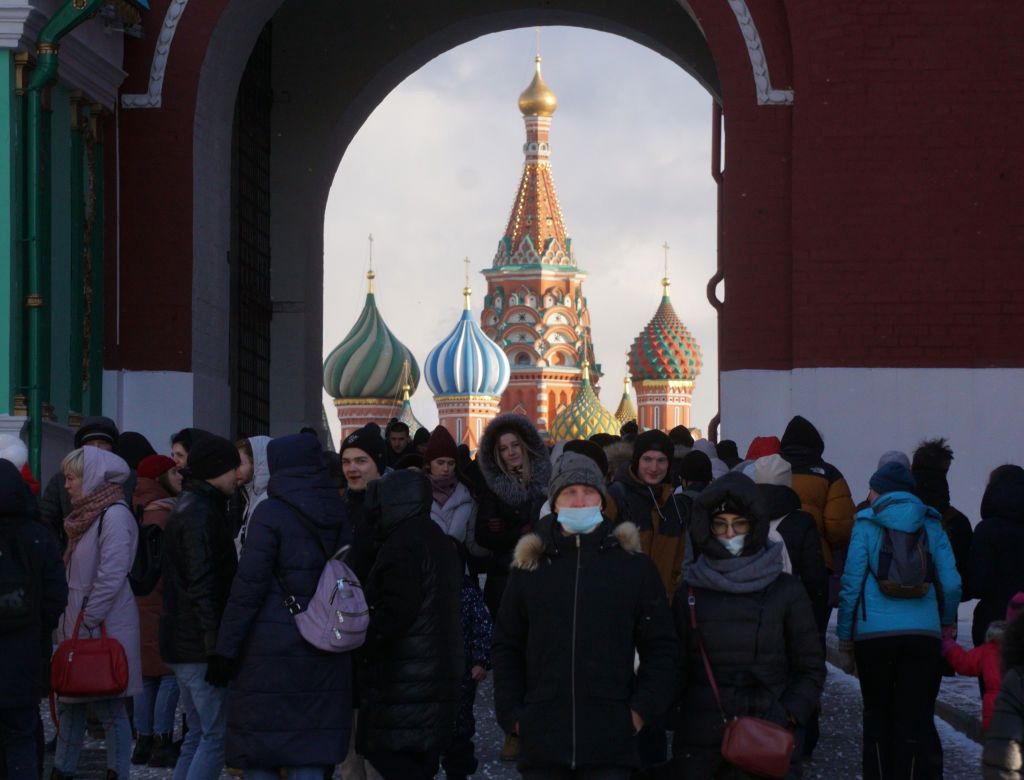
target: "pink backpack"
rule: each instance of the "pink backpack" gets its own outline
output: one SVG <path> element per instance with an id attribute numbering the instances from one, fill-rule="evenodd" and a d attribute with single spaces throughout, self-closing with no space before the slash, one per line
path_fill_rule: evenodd
<path id="1" fill-rule="evenodd" d="M 349 546 L 343 547 L 333 554 L 324 546 L 320 534 L 314 525 L 300 508 L 276 495 L 273 497 L 292 508 L 301 524 L 311 533 L 323 550 L 326 560 L 315 591 L 305 606 L 290 591 L 280 574 L 275 575 L 285 596 L 284 604 L 294 619 L 300 634 L 310 645 L 327 652 L 340 653 L 356 650 L 364 644 L 369 622 L 369 611 L 361 584 L 356 576 L 344 561 Z"/>

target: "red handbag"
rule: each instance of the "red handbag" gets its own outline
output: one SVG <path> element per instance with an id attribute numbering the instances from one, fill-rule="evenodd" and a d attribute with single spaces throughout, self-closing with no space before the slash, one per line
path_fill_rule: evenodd
<path id="1" fill-rule="evenodd" d="M 688 588 L 688 601 L 691 627 L 694 631 L 706 673 L 725 725 L 721 750 L 722 756 L 729 764 L 754 775 L 771 778 L 783 778 L 789 770 L 796 739 L 790 730 L 769 721 L 749 716 L 727 717 L 722 706 L 720 695 L 701 635 L 698 630 L 693 589 Z"/>
<path id="2" fill-rule="evenodd" d="M 129 675 L 128 662 L 124 649 L 118 640 L 107 636 L 105 624 L 100 623 L 100 638 L 79 638 L 79 632 L 84 614 L 84 605 L 77 618 L 71 638 L 64 640 L 57 648 L 51 662 L 51 689 L 56 695 L 75 698 L 113 698 L 121 696 L 128 687 Z"/>

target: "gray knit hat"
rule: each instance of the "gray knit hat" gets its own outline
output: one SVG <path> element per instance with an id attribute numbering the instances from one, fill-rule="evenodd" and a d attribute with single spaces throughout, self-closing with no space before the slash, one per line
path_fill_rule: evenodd
<path id="1" fill-rule="evenodd" d="M 603 503 L 607 502 L 607 489 L 604 477 L 596 463 L 591 458 L 577 452 L 565 451 L 555 465 L 548 487 L 548 492 L 551 508 L 554 509 L 559 493 L 564 489 L 573 485 L 585 485 L 596 489 L 601 493 Z"/>

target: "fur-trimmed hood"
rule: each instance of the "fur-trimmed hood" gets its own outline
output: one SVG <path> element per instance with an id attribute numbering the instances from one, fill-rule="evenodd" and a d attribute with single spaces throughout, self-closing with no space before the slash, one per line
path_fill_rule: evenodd
<path id="1" fill-rule="evenodd" d="M 1016 667 L 1024 666 L 1024 613 L 1006 624 L 1002 640 L 1002 663 L 1004 672 Z"/>
<path id="2" fill-rule="evenodd" d="M 487 426 L 481 438 L 477 456 L 477 462 L 487 487 L 501 500 L 512 506 L 520 506 L 534 498 L 546 495 L 552 468 L 547 448 L 533 424 L 524 416 L 512 413 L 497 415 Z M 505 473 L 497 462 L 495 450 L 500 435 L 509 431 L 518 434 L 526 448 L 530 471 L 530 482 L 527 488 L 522 487 L 517 480 Z"/>
<path id="3" fill-rule="evenodd" d="M 550 515 L 540 521 L 537 531 L 524 535 L 517 544 L 514 553 L 512 568 L 527 571 L 536 570 L 545 556 L 558 554 L 554 537 L 556 524 L 555 515 Z M 624 522 L 614 525 L 606 518 L 601 526 L 593 532 L 599 540 L 598 546 L 600 550 L 618 547 L 629 553 L 641 553 L 642 549 L 639 531 L 633 522 Z"/>

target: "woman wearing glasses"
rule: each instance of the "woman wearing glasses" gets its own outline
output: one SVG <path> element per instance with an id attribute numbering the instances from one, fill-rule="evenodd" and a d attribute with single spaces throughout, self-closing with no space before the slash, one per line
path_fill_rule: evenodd
<path id="1" fill-rule="evenodd" d="M 799 579 L 783 572 L 783 544 L 769 539 L 770 519 L 759 490 L 753 481 L 738 472 L 729 472 L 700 493 L 694 502 L 690 533 L 696 559 L 686 568 L 672 608 L 681 645 L 678 705 L 672 758 L 682 776 L 689 778 L 746 777 L 744 773 L 727 763 L 721 753 L 724 719 L 751 715 L 799 732 L 817 707 L 825 676 L 824 659 L 809 598 Z M 722 701 L 720 707 L 701 656 L 701 642 Z M 800 744 L 796 744 L 788 777 L 799 777 Z"/>

